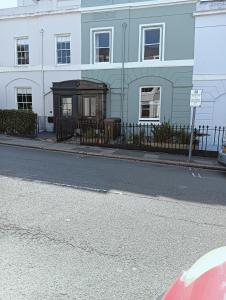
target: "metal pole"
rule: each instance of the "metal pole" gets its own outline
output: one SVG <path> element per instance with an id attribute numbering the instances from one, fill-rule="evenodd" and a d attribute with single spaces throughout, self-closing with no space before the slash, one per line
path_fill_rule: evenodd
<path id="1" fill-rule="evenodd" d="M 125 45 L 127 23 L 123 23 L 122 26 L 122 31 L 123 29 L 122 36 L 122 67 L 121 74 L 122 72 L 121 79 L 121 112 L 122 121 L 123 123 L 124 115 L 124 109 L 125 87 L 125 49 L 126 43 Z"/>
<path id="2" fill-rule="evenodd" d="M 195 120 L 196 111 L 196 107 L 193 107 L 192 114 L 192 119 L 191 134 L 190 140 L 189 153 L 189 157 L 188 161 L 191 162 L 192 155 L 193 141 L 194 134 Z"/>
<path id="3" fill-rule="evenodd" d="M 44 131 L 46 131 L 46 117 L 45 100 L 45 83 L 44 66 L 44 29 L 41 29 L 41 66 L 42 82 L 42 92 L 43 108 L 43 116 L 44 114 L 43 119 L 44 117 L 43 123 Z"/>

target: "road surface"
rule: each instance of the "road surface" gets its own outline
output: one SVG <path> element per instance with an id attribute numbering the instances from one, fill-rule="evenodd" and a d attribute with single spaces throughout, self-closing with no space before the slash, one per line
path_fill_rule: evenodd
<path id="1" fill-rule="evenodd" d="M 76 299 L 121 300 L 157 299 L 169 286 L 176 277 L 202 255 L 212 249 L 226 244 L 226 173 L 193 169 L 98 158 L 5 146 L 0 146 L 0 300 L 35 300 Z"/>

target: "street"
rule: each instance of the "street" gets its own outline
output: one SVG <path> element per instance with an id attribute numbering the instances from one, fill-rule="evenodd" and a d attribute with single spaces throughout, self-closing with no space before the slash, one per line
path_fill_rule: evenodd
<path id="1" fill-rule="evenodd" d="M 9 300 L 79 299 L 118 300 L 158 299 L 181 273 L 186 270 L 201 256 L 212 249 L 226 245 L 226 173 L 206 170 L 158 165 L 128 161 L 98 158 L 0 145 L 0 300 Z"/>

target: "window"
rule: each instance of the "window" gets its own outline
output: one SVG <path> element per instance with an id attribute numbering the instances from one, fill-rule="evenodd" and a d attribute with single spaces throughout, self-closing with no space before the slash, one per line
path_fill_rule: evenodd
<path id="1" fill-rule="evenodd" d="M 17 88 L 17 105 L 19 110 L 23 110 L 32 111 L 32 92 L 31 88 Z"/>
<path id="2" fill-rule="evenodd" d="M 96 97 L 84 97 L 83 100 L 83 116 L 88 117 L 95 117 L 96 115 Z"/>
<path id="3" fill-rule="evenodd" d="M 28 38 L 20 38 L 16 39 L 16 59 L 17 65 L 28 65 L 29 63 L 29 43 Z"/>
<path id="4" fill-rule="evenodd" d="M 65 35 L 63 36 L 57 36 L 56 39 L 57 57 L 57 64 L 70 64 L 71 62 L 71 40 L 70 35 Z"/>
<path id="5" fill-rule="evenodd" d="M 163 25 L 161 26 L 142 26 L 141 29 L 141 42 L 142 40 L 141 46 L 142 50 L 141 53 L 140 58 L 142 61 L 151 60 L 161 60 L 163 59 L 162 50 L 162 43 L 163 37 L 162 39 L 163 33 Z"/>
<path id="6" fill-rule="evenodd" d="M 64 117 L 68 117 L 72 116 L 72 97 L 62 97 L 61 100 L 61 115 Z"/>
<path id="7" fill-rule="evenodd" d="M 113 59 L 113 53 L 112 48 L 113 50 L 112 43 L 112 34 L 113 30 L 112 28 L 108 30 L 96 30 L 92 31 L 93 33 L 93 59 L 92 63 L 111 63 Z"/>
<path id="8" fill-rule="evenodd" d="M 140 93 L 140 120 L 158 120 L 159 122 L 160 116 L 161 88 L 159 87 L 142 87 Z"/>

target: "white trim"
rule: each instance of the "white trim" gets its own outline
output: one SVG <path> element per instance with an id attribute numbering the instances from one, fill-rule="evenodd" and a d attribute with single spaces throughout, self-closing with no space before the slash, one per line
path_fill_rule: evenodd
<path id="1" fill-rule="evenodd" d="M 143 62 L 129 62 L 125 63 L 125 68 L 127 69 L 140 68 L 154 68 L 173 67 L 193 67 L 194 65 L 194 61 L 193 59 L 189 59 L 187 60 L 169 60 L 165 61 L 155 60 L 150 60 Z M 81 70 L 89 70 L 108 69 L 121 69 L 122 67 L 122 63 L 114 63 L 112 64 L 108 63 L 106 64 L 84 64 L 81 66 Z"/>
<path id="2" fill-rule="evenodd" d="M 30 18 L 42 16 L 57 15 L 66 14 L 70 14 L 75 13 L 79 15 L 80 17 L 81 11 L 80 7 L 75 9 L 71 9 L 54 11 L 52 11 L 34 12 L 18 14 L 13 15 L 13 14 L 6 15 L 2 15 L 1 17 L 1 9 L 0 12 L 0 20 L 16 19 L 25 18 Z M 15 8 L 11 10 L 13 13 L 15 12 Z M 10 14 L 10 9 L 9 12 Z"/>
<path id="3" fill-rule="evenodd" d="M 104 12 L 114 11 L 118 10 L 129 9 L 139 9 L 152 7 L 165 6 L 171 5 L 186 4 L 197 3 L 197 1 L 195 0 L 152 0 L 154 1 L 137 2 L 133 3 L 115 4 L 111 5 L 107 5 L 91 7 L 85 7 L 80 9 L 81 13 L 85 13 Z"/>
<path id="4" fill-rule="evenodd" d="M 222 14 L 226 14 L 226 9 L 220 9 L 218 10 L 213 10 L 205 11 L 201 11 L 193 13 L 193 16 L 204 16 L 213 15 Z"/>
<path id="5" fill-rule="evenodd" d="M 157 61 L 164 61 L 165 51 L 165 23 L 163 22 L 161 23 L 142 24 L 139 25 L 139 38 L 138 57 L 138 62 Z M 144 33 L 145 29 L 153 29 L 151 28 L 156 29 L 154 28 L 160 29 L 160 58 L 155 60 L 144 60 Z"/>
<path id="6" fill-rule="evenodd" d="M 207 81 L 222 80 L 226 80 L 226 74 L 194 74 L 193 77 L 193 81 Z"/>
<path id="7" fill-rule="evenodd" d="M 128 68 L 142 68 L 167 67 L 183 67 L 181 66 L 189 67 L 193 67 L 194 65 L 194 61 L 195 60 L 191 59 L 183 60 L 162 60 L 164 61 L 156 60 L 150 60 L 143 62 L 129 62 L 125 64 L 125 67 Z"/>
<path id="8" fill-rule="evenodd" d="M 105 63 L 101 64 L 89 64 L 75 65 L 71 64 L 61 65 L 44 65 L 44 71 L 78 71 L 95 70 L 99 70 L 122 69 L 122 63 Z M 177 60 L 159 61 L 155 61 L 135 62 L 131 62 L 125 63 L 125 69 L 148 68 L 152 68 L 185 67 L 194 67 L 194 59 L 189 60 Z M 0 73 L 19 72 L 39 72 L 42 70 L 41 65 L 30 66 L 32 65 L 26 66 L 23 65 L 19 66 L 0 67 Z M 221 76 L 226 76 L 225 74 Z"/>
<path id="9" fill-rule="evenodd" d="M 15 8 L 11 10 L 8 10 L 9 14 L 7 15 L 1 15 L 1 10 L 0 13 L 0 20 L 8 19 L 27 18 L 31 18 L 39 16 L 47 16 L 52 15 L 69 14 L 76 13 L 80 15 L 82 13 L 105 12 L 120 10 L 127 9 L 140 9 L 150 7 L 166 6 L 173 5 L 193 4 L 197 3 L 197 0 L 154 0 L 152 1 L 148 1 L 136 3 L 129 3 L 109 5 L 91 7 L 87 7 L 81 8 L 80 7 L 64 9 L 63 10 L 45 11 L 30 12 L 26 13 L 17 14 L 13 15 L 14 12 L 15 14 Z"/>
<path id="10" fill-rule="evenodd" d="M 157 85 L 153 86 L 151 85 L 148 85 L 144 86 L 140 86 L 139 91 L 139 108 L 138 123 L 153 123 L 151 122 L 156 123 L 160 123 L 161 117 L 161 113 L 162 97 L 162 87 Z M 159 87 L 160 89 L 160 111 L 159 118 L 142 118 L 140 117 L 141 111 L 141 92 L 142 88 L 156 88 L 154 87 Z"/>
<path id="11" fill-rule="evenodd" d="M 58 34 L 54 34 L 55 38 L 55 65 L 58 66 L 66 66 L 71 65 L 72 54 L 72 50 L 71 43 L 72 42 L 71 33 L 60 33 Z M 58 63 L 57 50 L 57 38 L 59 37 L 69 37 L 70 43 L 70 63 L 60 64 Z"/>
<path id="12" fill-rule="evenodd" d="M 161 124 L 160 120 L 156 120 L 154 119 L 152 120 L 140 120 L 138 121 L 138 125 L 148 125 L 152 124 L 155 125 L 160 125 Z"/>
<path id="13" fill-rule="evenodd" d="M 97 27 L 93 28 L 90 28 L 90 64 L 99 65 L 104 65 L 113 64 L 114 48 L 114 27 Z M 109 33 L 110 52 L 110 62 L 96 62 L 95 55 L 96 48 L 95 35 L 97 33 Z"/>

